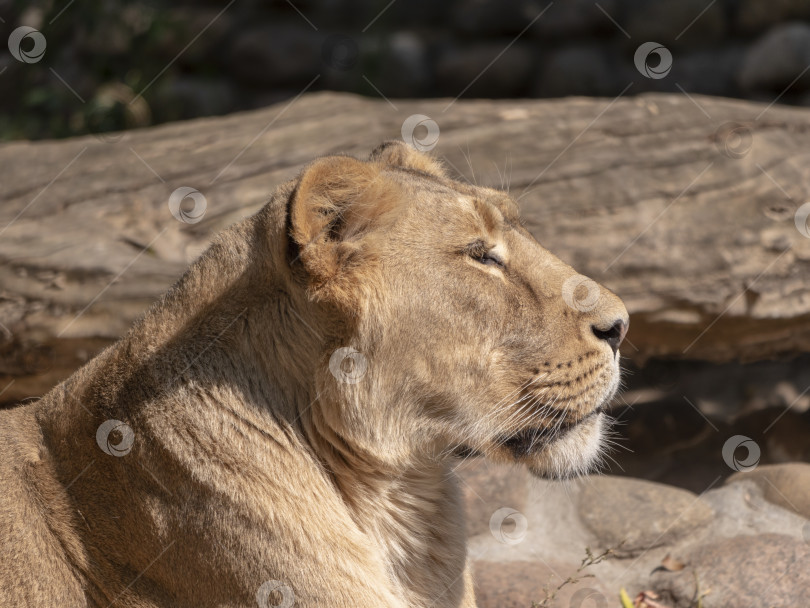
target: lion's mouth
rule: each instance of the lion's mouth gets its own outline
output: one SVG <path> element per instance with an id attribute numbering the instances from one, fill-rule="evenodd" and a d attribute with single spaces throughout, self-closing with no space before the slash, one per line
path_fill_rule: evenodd
<path id="1" fill-rule="evenodd" d="M 600 405 L 584 416 L 576 420 L 566 420 L 548 427 L 525 428 L 513 434 L 499 438 L 498 444 L 511 451 L 515 459 L 528 456 L 546 447 L 564 437 L 574 429 L 589 420 L 601 414 L 604 409 L 604 405 Z"/>

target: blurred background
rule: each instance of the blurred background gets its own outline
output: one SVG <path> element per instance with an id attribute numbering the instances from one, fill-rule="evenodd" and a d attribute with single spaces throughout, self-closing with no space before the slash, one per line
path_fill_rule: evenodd
<path id="1" fill-rule="evenodd" d="M 3 94 L 0 98 L 0 139 L 51 138 L 131 128 L 261 107 L 298 95 L 302 89 L 346 91 L 373 97 L 553 98 L 575 95 L 614 97 L 633 81 L 631 96 L 650 91 L 683 92 L 770 101 L 796 78 L 780 103 L 810 105 L 810 74 L 803 72 L 810 60 L 810 4 L 803 0 L 599 0 L 568 0 L 552 3 L 536 0 L 378 0 L 323 0 L 219 2 L 92 0 L 65 2 L 0 1 L 0 32 L 3 38 L 20 25 L 41 31 L 52 51 L 34 66 L 15 60 L 7 49 L 0 50 Z M 645 78 L 634 68 L 633 57 L 641 39 L 658 42 L 677 56 L 669 78 Z M 484 69 L 497 60 L 497 69 Z"/>

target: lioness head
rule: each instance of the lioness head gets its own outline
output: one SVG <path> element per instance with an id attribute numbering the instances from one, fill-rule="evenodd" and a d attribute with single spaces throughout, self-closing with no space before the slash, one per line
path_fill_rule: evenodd
<path id="1" fill-rule="evenodd" d="M 319 406 L 311 415 L 315 427 L 344 453 L 372 456 L 383 465 L 422 458 L 474 452 L 502 462 L 524 462 L 536 476 L 564 477 L 586 470 L 598 459 L 605 423 L 603 409 L 619 385 L 619 347 L 629 324 L 625 307 L 613 293 L 580 275 L 540 245 L 520 223 L 518 207 L 505 192 L 451 180 L 437 162 L 405 145 L 393 142 L 378 147 L 366 162 L 343 156 L 321 158 L 303 170 L 287 205 L 289 285 L 307 295 L 308 324 L 325 336 L 315 369 Z"/>

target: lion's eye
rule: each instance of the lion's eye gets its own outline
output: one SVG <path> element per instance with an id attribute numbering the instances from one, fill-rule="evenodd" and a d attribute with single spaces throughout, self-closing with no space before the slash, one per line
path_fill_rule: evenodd
<path id="1" fill-rule="evenodd" d="M 503 259 L 498 255 L 491 250 L 478 254 L 473 256 L 474 259 L 480 263 L 486 265 L 493 265 L 504 269 L 505 265 Z"/>

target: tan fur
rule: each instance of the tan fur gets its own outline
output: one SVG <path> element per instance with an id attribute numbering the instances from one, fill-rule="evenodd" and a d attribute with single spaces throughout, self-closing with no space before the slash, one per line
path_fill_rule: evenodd
<path id="1" fill-rule="evenodd" d="M 519 222 L 516 205 L 503 192 L 459 183 L 447 178 L 438 162 L 403 145 L 389 142 L 375 150 L 367 162 L 341 156 L 318 159 L 278 191 L 259 213 L 222 233 L 179 282 L 120 340 L 38 401 L 0 414 L 0 606 L 128 607 L 293 606 L 328 608 L 473 607 L 475 602 L 466 562 L 463 516 L 451 469 L 460 453 L 478 452 L 501 462 L 523 462 L 537 475 L 562 476 L 590 467 L 599 450 L 602 414 L 587 415 L 613 395 L 618 381 L 618 356 L 593 331 L 627 318 L 622 302 L 601 287 L 597 305 L 584 313 L 566 304 L 561 292 L 574 271 L 536 243 Z M 131 451 L 117 457 L 100 449 L 96 434 L 106 420 L 119 420 L 133 432 L 129 446 L 120 428 L 107 441 Z M 489 248 L 506 263 L 503 269 L 481 257 Z M 360 353 L 335 364 L 335 351 L 353 348 Z"/>

